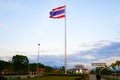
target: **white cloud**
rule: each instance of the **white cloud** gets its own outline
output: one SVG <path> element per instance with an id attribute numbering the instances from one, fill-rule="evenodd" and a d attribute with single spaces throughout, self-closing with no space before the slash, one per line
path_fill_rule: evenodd
<path id="1" fill-rule="evenodd" d="M 67 47 L 67 55 L 69 55 L 77 53 L 81 54 L 81 52 L 91 50 L 98 48 L 105 47 L 105 46 L 109 46 L 110 44 L 110 42 L 106 41 L 101 41 L 97 43 L 95 42 L 82 43 L 76 42 L 68 42 Z M 43 44 L 41 44 L 40 49 L 40 54 L 43 55 L 64 55 L 65 45 L 64 47 L 64 42 L 58 41 L 54 41 L 56 42 L 45 42 L 43 46 Z M 32 47 L 27 49 L 25 48 L 27 47 L 22 47 L 21 49 L 29 53 L 29 54 L 33 54 L 33 53 L 37 54 L 38 52 L 37 47 L 33 49 Z M 84 56 L 83 57 L 83 58 L 90 59 L 94 59 L 96 58 L 91 55 L 86 55 Z M 29 51 L 30 52 L 27 51 L 28 49 Z M 19 51 L 21 50 L 16 50 Z"/>
<path id="2" fill-rule="evenodd" d="M 84 51 L 93 50 L 93 49 L 97 49 L 108 46 L 111 44 L 109 41 L 102 41 L 98 42 L 81 42 L 83 43 L 77 42 L 69 42 L 68 46 L 67 44 L 68 48 L 67 46 L 68 50 L 67 48 L 69 54 L 80 53 Z M 95 57 L 91 56 L 86 56 L 86 58 L 90 58 L 92 59 Z"/>
<path id="3" fill-rule="evenodd" d="M 1 60 L 7 61 L 11 61 L 12 59 L 12 57 L 10 56 L 1 56 L 0 59 Z"/>
<path id="4" fill-rule="evenodd" d="M 118 57 L 112 57 L 101 59 L 100 59 L 97 61 L 94 62 L 106 63 L 107 65 L 111 65 L 110 64 L 115 62 L 116 60 L 120 60 L 120 59 L 119 55 Z"/>
<path id="5" fill-rule="evenodd" d="M 86 44 L 83 45 L 83 47 L 85 47 L 89 49 L 97 48 L 106 47 L 104 46 L 109 46 L 110 44 L 110 42 L 108 41 L 101 41 L 97 42 L 90 42 Z"/>
<path id="6" fill-rule="evenodd" d="M 88 59 L 92 60 L 90 59 L 96 59 L 94 56 L 90 55 L 83 55 L 82 58 L 90 60 Z"/>

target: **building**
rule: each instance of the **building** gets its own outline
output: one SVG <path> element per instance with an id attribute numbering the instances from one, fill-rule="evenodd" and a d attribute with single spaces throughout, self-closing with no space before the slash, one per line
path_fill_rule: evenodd
<path id="1" fill-rule="evenodd" d="M 76 65 L 74 68 L 70 69 L 70 72 L 74 74 L 82 74 L 83 73 L 88 74 L 88 69 L 87 69 L 82 65 Z"/>

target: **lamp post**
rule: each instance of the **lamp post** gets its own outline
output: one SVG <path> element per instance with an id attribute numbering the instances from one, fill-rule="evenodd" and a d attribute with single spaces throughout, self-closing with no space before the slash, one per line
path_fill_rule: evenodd
<path id="1" fill-rule="evenodd" d="M 38 73 L 39 67 L 39 58 L 40 48 L 40 44 L 38 44 L 38 59 L 37 70 L 38 75 L 39 75 L 39 71 Z"/>

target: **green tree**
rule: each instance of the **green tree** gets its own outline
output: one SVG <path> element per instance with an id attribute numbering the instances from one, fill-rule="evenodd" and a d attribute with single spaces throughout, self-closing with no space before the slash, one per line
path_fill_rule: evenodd
<path id="1" fill-rule="evenodd" d="M 32 63 L 30 64 L 29 65 L 29 71 L 30 71 L 34 72 L 37 71 L 37 63 Z"/>
<path id="2" fill-rule="evenodd" d="M 21 74 L 29 72 L 28 71 L 28 69 L 29 61 L 27 57 L 22 55 L 16 55 L 12 57 L 12 60 L 15 72 L 17 72 L 21 73 Z"/>
<path id="3" fill-rule="evenodd" d="M 113 70 L 115 69 L 115 63 L 113 63 L 110 65 Z"/>
<path id="4" fill-rule="evenodd" d="M 116 62 L 111 64 L 112 69 L 115 70 L 119 69 L 120 67 L 120 61 L 117 60 Z"/>
<path id="5" fill-rule="evenodd" d="M 63 74 L 65 70 L 65 67 L 63 65 L 60 69 L 60 70 Z"/>
<path id="6" fill-rule="evenodd" d="M 1 72 L 5 67 L 5 62 L 6 61 L 0 60 L 0 74 Z"/>
<path id="7" fill-rule="evenodd" d="M 46 72 L 51 73 L 54 69 L 54 68 L 49 66 L 45 66 Z"/>
<path id="8" fill-rule="evenodd" d="M 109 66 L 106 65 L 106 66 L 101 69 L 101 74 L 107 75 L 111 74 L 111 69 L 110 71 Z"/>
<path id="9" fill-rule="evenodd" d="M 116 62 L 111 64 L 111 66 L 114 71 L 117 75 L 116 74 L 117 80 L 118 80 L 118 77 L 119 73 L 118 69 L 120 69 L 120 61 L 117 60 Z"/>
<path id="10" fill-rule="evenodd" d="M 95 70 L 93 68 L 90 72 L 90 74 L 95 74 Z"/>
<path id="11" fill-rule="evenodd" d="M 101 68 L 103 67 L 96 67 L 96 74 L 100 74 Z"/>
<path id="12" fill-rule="evenodd" d="M 117 60 L 115 63 L 116 68 L 119 69 L 120 67 L 120 61 Z"/>
<path id="13" fill-rule="evenodd" d="M 7 62 L 2 60 L 0 60 L 0 74 L 2 70 L 6 69 L 8 73 L 12 71 L 13 71 L 12 64 L 11 62 Z"/>

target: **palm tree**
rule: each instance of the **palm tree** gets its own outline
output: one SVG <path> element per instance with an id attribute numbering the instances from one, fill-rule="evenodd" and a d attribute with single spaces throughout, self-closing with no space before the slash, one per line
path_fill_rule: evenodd
<path id="1" fill-rule="evenodd" d="M 118 77 L 119 73 L 118 69 L 120 69 L 120 61 L 117 60 L 116 62 L 111 64 L 112 69 L 116 71 L 117 73 L 117 77 L 116 75 L 117 79 L 118 80 Z"/>
<path id="2" fill-rule="evenodd" d="M 113 63 L 110 65 L 113 70 L 115 69 L 115 63 Z"/>
<path id="3" fill-rule="evenodd" d="M 96 72 L 97 74 L 101 74 L 101 69 L 104 67 L 96 67 Z"/>
<path id="4" fill-rule="evenodd" d="M 119 71 L 120 67 L 120 61 L 117 60 L 115 63 L 117 74 L 117 80 L 118 80 Z"/>
<path id="5" fill-rule="evenodd" d="M 120 67 L 120 61 L 116 61 L 115 64 L 118 70 Z"/>
<path id="6" fill-rule="evenodd" d="M 109 68 L 110 68 L 110 67 L 106 65 L 106 66 L 101 69 L 101 73 L 105 75 L 106 73 L 106 75 L 111 74 L 111 72 Z"/>

